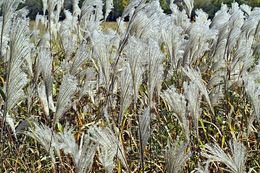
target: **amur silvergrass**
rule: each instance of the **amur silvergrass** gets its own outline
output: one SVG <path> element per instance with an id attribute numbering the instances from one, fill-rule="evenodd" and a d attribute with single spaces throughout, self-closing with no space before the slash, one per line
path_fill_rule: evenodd
<path id="1" fill-rule="evenodd" d="M 30 52 L 31 48 L 29 41 L 29 26 L 28 20 L 20 18 L 13 16 L 12 30 L 10 34 L 10 40 L 9 49 L 6 53 L 5 58 L 7 66 L 6 77 L 6 82 L 4 87 L 5 89 L 5 99 L 3 113 L 3 120 L 1 132 L 1 139 L 2 139 L 4 131 L 6 117 L 10 120 L 11 116 L 13 116 L 11 111 L 19 101 L 21 101 L 24 97 L 24 93 L 23 89 L 27 83 L 27 75 L 22 70 L 22 64 L 25 63 L 26 56 L 30 56 Z M 13 119 L 11 125 L 12 125 L 14 120 Z"/>
<path id="2" fill-rule="evenodd" d="M 7 83 L 6 81 L 5 92 L 5 98 L 4 109 L 2 113 L 3 115 L 2 127 L 1 131 L 0 140 L 2 141 L 3 130 L 5 126 L 6 116 L 10 117 L 8 113 L 16 103 L 14 99 L 12 102 L 8 96 L 8 92 L 10 95 L 9 87 L 10 89 L 10 78 L 11 78 L 15 77 L 12 75 L 16 75 L 19 74 L 19 70 L 22 61 L 24 60 L 20 60 L 24 57 L 19 57 L 19 53 L 25 49 L 27 49 L 21 46 L 23 45 L 18 45 L 25 39 L 27 39 L 26 35 L 27 34 L 22 32 L 26 32 L 26 26 L 25 21 L 21 22 L 22 19 L 16 19 L 16 15 L 14 13 L 20 1 L 16 1 L 13 0 L 9 1 L 0 1 L 0 4 L 3 16 L 1 18 L 1 31 L 0 50 L 0 54 L 2 61 L 3 62 L 7 62 L 5 66 L 7 70 L 6 75 Z M 15 31 L 18 31 L 18 26 L 13 25 L 15 29 L 16 30 L 11 33 L 9 32 L 10 26 L 11 24 L 12 26 L 12 20 L 19 21 L 23 25 L 21 31 L 23 31 L 16 34 Z M 21 78 L 24 78 L 23 73 L 22 75 L 15 78 L 18 83 L 20 81 L 19 85 L 14 91 L 18 90 L 20 91 L 20 96 L 16 96 L 19 100 L 21 96 L 21 90 L 20 90 L 23 86 L 25 82 L 21 83 Z M 12 50 L 10 51 L 16 50 L 16 46 L 19 50 L 18 50 L 13 54 L 11 54 L 7 55 L 7 41 L 12 42 L 10 48 L 12 48 Z M 18 70 L 18 72 L 14 70 L 14 69 Z M 9 74 L 11 71 L 13 74 Z M 14 95 L 10 96 L 14 98 Z M 13 40 L 9 40 L 11 39 L 11 36 Z M 14 84 L 13 82 L 11 85 Z"/>
<path id="3" fill-rule="evenodd" d="M 246 168 L 245 165 L 247 157 L 246 154 L 246 149 L 244 145 L 236 140 L 235 138 L 232 142 L 230 141 L 229 145 L 231 152 L 231 156 L 230 154 L 226 154 L 221 147 L 217 144 L 209 145 L 207 144 L 205 148 L 205 151 L 201 154 L 208 159 L 207 162 L 209 162 L 216 161 L 221 162 L 227 166 L 227 168 L 228 172 L 237 173 L 244 173 Z"/>
<path id="4" fill-rule="evenodd" d="M 246 173 L 259 172 L 259 150 L 260 90 L 259 40 L 260 36 L 260 8 L 234 3 L 230 6 L 222 4 L 220 9 L 211 20 L 203 10 L 194 8 L 194 0 L 183 0 L 178 6 L 173 0 L 169 1 L 170 15 L 163 12 L 159 0 L 130 0 L 122 14 L 115 24 L 117 29 L 102 29 L 116 2 L 111 0 L 84 0 L 81 5 L 78 0 L 73 1 L 71 10 L 64 7 L 65 0 L 42 0 L 43 14 L 38 14 L 34 23 L 27 18 L 27 9 L 17 9 L 22 0 L 0 1 L 0 6 L 2 11 L 0 19 L 1 37 L 0 53 L 1 57 L 0 81 L 2 81 L 0 106 L 1 134 L 0 151 L 1 155 L 0 172 L 74 172 L 78 173 L 93 172 L 167 172 L 172 173 L 191 172 L 198 173 L 219 172 Z M 59 20 L 61 13 L 65 14 L 65 20 Z M 34 25 L 31 32 L 28 24 Z M 13 141 L 12 136 L 17 142 Z"/>
<path id="5" fill-rule="evenodd" d="M 191 154 L 191 152 L 189 151 L 187 151 L 187 142 L 186 144 L 178 139 L 174 143 L 170 144 L 170 141 L 167 141 L 167 146 L 165 155 L 166 159 L 166 168 L 167 172 L 174 173 L 178 173 L 182 171 L 182 169 L 189 158 Z"/>

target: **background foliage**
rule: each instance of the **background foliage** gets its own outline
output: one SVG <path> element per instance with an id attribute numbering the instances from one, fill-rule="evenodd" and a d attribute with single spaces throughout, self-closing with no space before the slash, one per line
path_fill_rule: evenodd
<path id="1" fill-rule="evenodd" d="M 200 8 L 202 9 L 209 14 L 209 16 L 213 17 L 214 13 L 220 8 L 221 4 L 221 3 L 230 4 L 235 1 L 234 0 L 195 0 L 195 10 L 196 8 Z M 108 19 L 110 20 L 114 20 L 121 15 L 128 2 L 128 0 L 113 0 L 114 2 L 114 8 Z M 41 0 L 26 0 L 25 6 L 27 6 L 30 12 L 29 14 L 30 18 L 35 18 L 35 17 L 37 13 L 41 13 L 42 9 L 42 5 Z M 253 7 L 260 6 L 260 0 L 236 0 L 237 3 L 243 4 L 241 3 L 247 4 Z M 161 5 L 165 12 L 170 12 L 169 5 L 168 5 L 170 0 L 160 0 Z M 66 8 L 67 9 L 72 7 L 72 0 L 65 0 L 65 4 Z M 80 5 L 83 1 L 84 0 L 80 0 Z"/>

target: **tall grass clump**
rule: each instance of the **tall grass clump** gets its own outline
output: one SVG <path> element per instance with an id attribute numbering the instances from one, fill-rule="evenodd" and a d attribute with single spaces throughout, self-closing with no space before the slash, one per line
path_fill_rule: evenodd
<path id="1" fill-rule="evenodd" d="M 0 172 L 74 172 L 78 173 L 93 172 L 162 172 L 177 173 L 186 172 L 203 173 L 214 172 L 251 173 L 260 171 L 260 138 L 259 134 L 260 110 L 260 8 L 241 5 L 235 2 L 230 6 L 223 4 L 212 20 L 202 9 L 194 9 L 194 0 L 184 0 L 177 4 L 172 0 L 168 4 L 171 10 L 170 14 L 164 13 L 158 0 L 131 0 L 122 15 L 118 18 L 114 28 L 103 28 L 113 7 L 113 0 L 84 0 L 80 9 L 78 1 L 74 0 L 72 10 L 64 9 L 64 0 L 42 0 L 44 14 L 37 14 L 34 21 L 30 21 L 27 17 L 28 12 L 25 8 L 18 10 L 21 0 L 11 0 L 9 1 L 0 1 L 1 12 L 0 21 L 0 68 L 0 107 Z M 65 20 L 60 20 L 61 12 L 65 14 Z"/>

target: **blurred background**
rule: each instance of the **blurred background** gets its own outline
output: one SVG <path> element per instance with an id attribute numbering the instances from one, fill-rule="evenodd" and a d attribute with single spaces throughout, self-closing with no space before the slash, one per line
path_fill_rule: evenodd
<path id="1" fill-rule="evenodd" d="M 221 4 L 221 3 L 230 4 L 235 1 L 235 0 L 195 0 L 195 9 L 197 8 L 201 8 L 206 12 L 208 13 L 210 17 L 213 17 L 213 14 L 220 8 Z M 42 13 L 42 0 L 26 0 L 26 1 L 24 5 L 25 7 L 26 5 L 30 12 L 28 16 L 32 19 L 34 19 L 37 13 Z M 109 21 L 113 21 L 117 19 L 116 18 L 120 16 L 124 8 L 128 3 L 129 0 L 114 0 L 114 8 L 112 12 L 108 18 Z M 249 5 L 253 7 L 259 7 L 260 5 L 260 0 L 236 0 L 239 4 L 244 4 L 242 3 Z M 168 3 L 169 5 L 170 0 L 160 0 L 161 5 L 165 12 L 168 13 L 170 12 Z M 65 0 L 65 8 L 68 9 L 72 9 L 72 6 L 73 0 Z M 181 4 L 179 3 L 183 0 L 175 0 L 175 2 Z M 81 5 L 84 0 L 80 0 L 80 5 Z M 65 16 L 61 16 L 61 20 L 63 17 Z"/>

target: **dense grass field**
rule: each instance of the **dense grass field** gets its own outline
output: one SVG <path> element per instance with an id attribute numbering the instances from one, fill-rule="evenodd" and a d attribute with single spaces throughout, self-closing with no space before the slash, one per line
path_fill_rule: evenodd
<path id="1" fill-rule="evenodd" d="M 37 172 L 71 173 L 102 172 L 111 173 L 115 172 L 194 173 L 260 173 L 260 167 L 260 8 L 234 3 L 230 6 L 223 4 L 212 20 L 201 9 L 193 10 L 194 0 L 186 0 L 177 5 L 170 1 L 171 14 L 165 14 L 157 0 L 134 0 L 130 2 L 117 22 L 107 22 L 106 18 L 114 6 L 111 0 L 85 0 L 80 9 L 76 0 L 72 12 L 62 8 L 62 0 L 43 1 L 43 15 L 37 15 L 34 21 L 29 20 L 25 9 L 17 10 L 21 0 L 0 1 L 1 14 L 0 21 L 0 107 L 0 172 Z M 62 9 L 67 17 L 63 21 L 58 20 Z M 192 16 L 194 10 L 196 15 Z"/>

